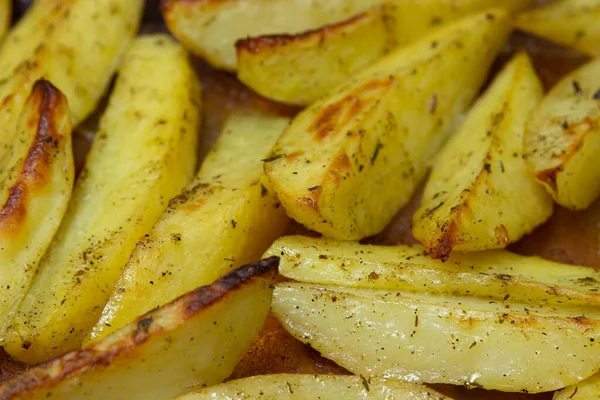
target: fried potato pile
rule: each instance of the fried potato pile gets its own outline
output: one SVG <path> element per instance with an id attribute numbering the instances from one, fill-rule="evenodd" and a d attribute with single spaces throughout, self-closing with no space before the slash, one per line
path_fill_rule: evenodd
<path id="1" fill-rule="evenodd" d="M 457 399 L 449 385 L 504 395 L 546 393 L 558 400 L 600 397 L 600 270 L 515 253 L 513 245 L 544 224 L 558 207 L 585 210 L 600 197 L 600 60 L 600 0 L 559 0 L 542 4 L 534 0 L 243 0 L 163 0 L 159 2 L 104 0 L 36 0 L 11 27 L 12 2 L 0 1 L 0 213 L 0 343 L 9 357 L 28 366 L 24 372 L 0 383 L 0 399 L 44 399 Z M 336 366 L 335 374 L 308 374 L 300 367 L 241 377 L 234 371 L 258 337 L 272 334 L 262 327 L 274 317 L 297 346 L 307 346 L 316 366 L 319 354 Z M 511 49 L 516 28 L 590 56 L 546 93 L 538 69 L 525 49 Z M 200 71 L 219 67 L 257 93 L 234 103 L 212 104 Z M 415 197 L 410 240 L 384 246 L 376 238 Z M 142 17 L 158 3 L 169 33 L 139 33 Z M 83 125 L 95 126 L 91 148 L 85 155 L 74 144 Z M 212 114 L 220 107 L 226 118 L 216 125 Z M 221 132 L 209 149 L 209 130 Z M 79 172 L 74 155 L 86 158 Z"/>

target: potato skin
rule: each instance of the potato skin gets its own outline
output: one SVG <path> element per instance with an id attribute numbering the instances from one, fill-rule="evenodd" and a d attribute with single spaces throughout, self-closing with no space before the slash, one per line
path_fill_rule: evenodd
<path id="1" fill-rule="evenodd" d="M 38 272 L 9 329 L 4 347 L 11 356 L 27 363 L 35 364 L 79 347 L 85 336 L 96 322 L 135 245 L 150 229 L 168 205 L 168 199 L 177 194 L 192 177 L 196 162 L 196 145 L 200 119 L 200 85 L 183 48 L 166 35 L 151 35 L 138 38 L 128 52 L 84 168 L 79 176 L 63 222 L 39 267 Z"/>
<path id="2" fill-rule="evenodd" d="M 487 74 L 488 68 L 503 43 L 509 28 L 507 14 L 501 10 L 473 16 L 443 28 L 413 46 L 395 51 L 336 90 L 331 96 L 321 99 L 301 112 L 284 132 L 265 161 L 265 170 L 273 188 L 290 216 L 307 227 L 328 237 L 344 240 L 357 240 L 381 231 L 401 207 L 408 202 L 427 170 L 429 161 L 451 131 L 458 117 L 470 105 Z"/>
<path id="3" fill-rule="evenodd" d="M 466 116 L 465 120 L 435 160 L 420 205 L 413 218 L 413 234 L 434 258 L 446 259 L 452 251 L 475 251 L 504 248 L 509 244 L 518 240 L 550 217 L 553 206 L 551 198 L 530 173 L 524 159 L 523 142 L 525 127 L 531 111 L 541 101 L 543 90 L 529 58 L 524 52 L 517 55 L 507 64 L 488 89 Z"/>
<path id="4" fill-rule="evenodd" d="M 528 123 L 524 144 L 529 167 L 536 177 L 546 188 L 558 204 L 571 209 L 580 210 L 589 207 L 600 195 L 600 167 L 597 161 L 600 156 L 600 75 L 600 61 L 596 59 L 589 62 L 565 77 L 551 90 L 533 112 Z"/>

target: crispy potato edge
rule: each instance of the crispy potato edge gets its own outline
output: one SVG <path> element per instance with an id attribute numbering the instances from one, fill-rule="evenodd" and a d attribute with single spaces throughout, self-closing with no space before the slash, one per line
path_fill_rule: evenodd
<path id="1" fill-rule="evenodd" d="M 294 42 L 302 42 L 309 43 L 313 41 L 321 41 L 331 36 L 335 36 L 339 32 L 361 20 L 369 17 L 374 11 L 365 11 L 337 23 L 325 25 L 315 29 L 305 31 L 295 34 L 277 34 L 256 36 L 237 40 L 235 44 L 237 53 L 239 58 L 241 53 L 251 53 L 255 54 L 264 51 L 275 51 L 279 48 Z"/>

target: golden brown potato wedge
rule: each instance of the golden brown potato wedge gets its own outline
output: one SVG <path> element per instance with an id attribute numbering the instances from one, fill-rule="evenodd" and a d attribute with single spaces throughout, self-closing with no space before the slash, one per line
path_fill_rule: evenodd
<path id="1" fill-rule="evenodd" d="M 358 288 L 396 290 L 435 294 L 472 296 L 499 301 L 510 300 L 530 304 L 562 304 L 586 306 L 600 306 L 600 270 L 557 263 L 537 257 L 525 257 L 505 251 L 492 251 L 468 253 L 454 253 L 444 262 L 430 258 L 422 246 L 379 246 L 295 236 L 288 236 L 277 240 L 263 256 L 281 256 L 279 271 L 285 277 L 302 282 Z"/>
<path id="2" fill-rule="evenodd" d="M 600 21 L 600 0 L 558 0 L 547 5 L 521 14 L 516 18 L 515 25 L 519 29 L 559 44 L 569 46 L 593 57 L 600 56 Z"/>
<path id="3" fill-rule="evenodd" d="M 360 376 L 284 374 L 255 376 L 243 379 L 230 381 L 223 384 L 203 389 L 198 392 L 179 397 L 177 400 L 241 399 L 282 400 L 311 400 L 317 398 L 323 400 L 358 400 L 362 399 L 381 400 L 400 399 L 423 400 L 449 400 L 451 399 L 425 386 L 395 380 L 376 378 L 367 379 Z"/>
<path id="4" fill-rule="evenodd" d="M 104 94 L 119 63 L 131 40 L 137 32 L 144 4 L 144 0 L 91 0 L 38 0 L 9 34 L 0 49 L 0 76 L 5 79 L 11 76 L 16 68 L 24 63 L 38 65 L 41 69 L 38 76 L 43 76 L 59 88 L 67 97 L 72 114 L 72 121 L 75 125 L 80 122 L 93 111 Z"/>
<path id="5" fill-rule="evenodd" d="M 534 111 L 529 120 L 525 137 L 525 150 L 528 164 L 539 181 L 547 188 L 557 203 L 572 209 L 584 209 L 591 205 L 600 195 L 600 165 L 598 161 L 600 154 L 600 58 L 586 64 L 565 77 L 555 86 Z"/>
<path id="6" fill-rule="evenodd" d="M 243 267 L 211 285 L 199 288 L 185 294 L 172 302 L 141 317 L 93 345 L 32 368 L 0 386 L 0 400 L 16 399 L 27 400 L 52 398 L 61 399 L 168 400 L 194 388 L 219 383 L 229 375 L 262 327 L 267 316 L 272 295 L 273 273 L 277 263 L 276 258 Z"/>
<path id="7" fill-rule="evenodd" d="M 321 99 L 300 113 L 284 132 L 265 162 L 265 170 L 276 193 L 290 216 L 307 227 L 328 237 L 351 240 L 359 239 L 379 232 L 409 199 L 427 171 L 428 163 L 476 95 L 487 74 L 489 66 L 503 44 L 509 29 L 509 19 L 505 12 L 498 10 L 478 14 L 444 27 L 411 46 L 393 52 L 336 90 L 331 96 Z"/>
<path id="8" fill-rule="evenodd" d="M 552 400 L 597 400 L 600 396 L 600 373 L 598 373 L 576 385 L 570 386 L 562 390 L 555 393 Z"/>
<path id="9" fill-rule="evenodd" d="M 258 259 L 270 244 L 284 232 L 289 220 L 274 194 L 267 192 L 261 181 L 263 159 L 289 121 L 285 118 L 266 114 L 249 114 L 235 113 L 230 116 L 214 149 L 209 154 L 197 176 L 180 195 L 172 200 L 168 209 L 144 239 L 138 243 L 123 273 L 116 284 L 109 300 L 88 339 L 94 342 L 133 320 L 138 316 L 198 286 L 209 284 L 238 266 Z"/>
<path id="10" fill-rule="evenodd" d="M 384 291 L 323 286 L 294 282 L 275 285 L 272 311 L 289 333 L 343 367 L 364 377 L 379 376 L 413 382 L 443 383 L 513 392 L 535 393 L 559 389 L 577 383 L 595 373 L 600 362 L 600 313 L 597 308 L 555 308 L 549 305 L 535 306 L 516 303 L 491 302 L 483 299 L 452 296 L 439 296 L 393 291 Z"/>
<path id="11" fill-rule="evenodd" d="M 525 53 L 520 53 L 509 62 L 469 113 L 457 132 L 448 142 L 434 162 L 420 205 L 413 218 L 412 231 L 415 238 L 422 242 L 432 257 L 446 259 L 453 250 L 472 251 L 503 248 L 519 239 L 550 217 L 553 206 L 551 197 L 530 173 L 523 156 L 523 140 L 526 124 L 532 110 L 542 98 L 543 89 L 529 58 Z"/>
<path id="12" fill-rule="evenodd" d="M 7 127 L 5 131 L 15 130 L 14 140 L 5 158 L 0 161 L 0 257 L 1 270 L 0 275 L 0 343 L 3 339 L 5 331 L 31 284 L 37 270 L 38 264 L 59 227 L 72 192 L 74 177 L 70 116 L 66 98 L 48 81 L 41 80 L 35 84 L 22 112 L 18 126 Z"/>
<path id="13" fill-rule="evenodd" d="M 253 0 L 240 2 L 235 0 L 161 0 L 161 8 L 166 25 L 176 38 L 195 54 L 203 57 L 216 67 L 231 70 L 236 70 L 236 55 L 235 44 L 238 39 L 268 34 L 297 33 L 340 21 L 366 10 L 370 7 L 380 3 L 385 0 L 330 0 L 326 1 L 284 0 Z"/>
<path id="14" fill-rule="evenodd" d="M 183 47 L 164 34 L 137 38 L 126 56 L 84 169 L 79 177 L 63 223 L 40 265 L 32 286 L 11 324 L 5 343 L 5 349 L 14 357 L 27 363 L 38 363 L 79 347 L 83 339 L 96 322 L 137 241 L 149 230 L 167 206 L 168 199 L 177 194 L 192 177 L 196 161 L 195 151 L 199 124 L 200 87 Z"/>
<path id="15" fill-rule="evenodd" d="M 462 0 L 450 2 L 446 0 L 409 1 L 403 0 L 389 0 L 381 7 L 372 9 L 335 24 L 321 27 L 314 30 L 293 35 L 286 34 L 257 36 L 241 39 L 236 43 L 238 76 L 240 80 L 262 95 L 284 103 L 309 105 L 364 68 L 382 58 L 392 47 L 408 45 L 436 28 L 470 14 L 484 10 L 492 6 L 500 6 L 512 12 L 523 10 L 535 1 L 529 0 Z"/>

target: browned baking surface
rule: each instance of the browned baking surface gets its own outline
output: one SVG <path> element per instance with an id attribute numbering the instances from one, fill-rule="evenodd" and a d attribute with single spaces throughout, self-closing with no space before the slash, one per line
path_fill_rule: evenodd
<path id="1" fill-rule="evenodd" d="M 600 219 L 600 201 L 584 212 L 572 212 L 558 207 L 548 222 L 514 246 L 510 249 L 523 254 L 534 254 L 561 262 L 600 267 L 599 245 Z M 323 358 L 314 350 L 306 346 L 289 335 L 274 318 L 270 317 L 261 333 L 232 375 L 231 379 L 260 374 L 284 372 L 299 373 L 346 373 L 344 369 Z M 198 59 L 196 65 L 203 84 L 203 128 L 199 151 L 202 157 L 210 149 L 230 111 L 242 107 L 256 107 L 292 116 L 298 109 L 276 104 L 260 97 L 244 87 L 230 74 L 214 70 Z M 496 65 L 497 70 L 515 50 L 526 49 L 531 55 L 546 88 L 550 87 L 562 76 L 585 61 L 584 57 L 522 34 L 514 34 L 504 54 Z M 419 193 L 382 233 L 365 241 L 382 244 L 415 243 L 410 228 L 411 215 L 418 205 Z M 446 385 L 441 385 L 436 388 L 458 399 L 504 399 L 508 400 L 551 399 L 552 394 L 530 395 L 493 392 L 476 389 L 472 390 Z M 97 120 L 91 117 L 78 131 L 74 138 L 75 153 L 78 165 L 82 164 L 97 125 Z M 22 366 L 10 360 L 6 353 L 0 350 L 0 382 L 24 370 Z M 310 233 L 295 224 L 290 230 L 294 233 Z M 145 31 L 161 30 L 159 25 L 145 27 Z"/>

